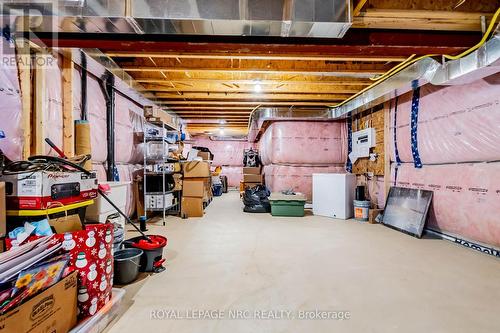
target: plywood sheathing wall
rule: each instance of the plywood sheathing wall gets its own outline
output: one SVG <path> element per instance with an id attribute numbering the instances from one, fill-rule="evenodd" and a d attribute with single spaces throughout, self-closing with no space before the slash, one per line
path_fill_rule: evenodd
<path id="1" fill-rule="evenodd" d="M 365 129 L 370 127 L 375 128 L 376 134 L 376 147 L 370 151 L 377 154 L 377 157 L 375 161 L 370 161 L 368 157 L 358 159 L 353 166 L 353 173 L 360 175 L 364 175 L 371 173 L 375 176 L 383 176 L 385 167 L 384 136 L 384 109 L 383 105 L 379 105 L 361 114 L 354 116 L 352 120 L 352 130 L 353 132 Z"/>

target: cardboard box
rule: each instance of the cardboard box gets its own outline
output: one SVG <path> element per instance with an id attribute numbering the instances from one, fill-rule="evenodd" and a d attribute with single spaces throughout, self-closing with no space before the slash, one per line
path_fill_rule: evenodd
<path id="1" fill-rule="evenodd" d="M 46 332 L 60 333 L 67 332 L 76 325 L 77 317 L 77 272 L 75 271 L 54 285 L 23 304 L 0 316 L 0 332 L 5 333 L 48 333 Z"/>
<path id="2" fill-rule="evenodd" d="M 188 197 L 203 198 L 206 190 L 206 183 L 204 178 L 191 178 L 189 179 L 185 179 L 183 182 L 183 196 Z"/>
<path id="3" fill-rule="evenodd" d="M 243 177 L 243 181 L 246 183 L 262 183 L 263 181 L 263 175 L 257 174 L 244 174 Z"/>
<path id="4" fill-rule="evenodd" d="M 262 183 L 253 183 L 249 182 L 251 183 L 244 182 L 243 185 L 244 183 L 244 189 L 250 188 L 254 188 L 253 187 L 258 185 L 262 185 Z"/>
<path id="5" fill-rule="evenodd" d="M 210 165 L 208 162 L 202 161 L 188 161 L 190 162 L 186 162 L 182 163 L 182 167 L 184 178 L 184 179 L 189 178 L 201 178 L 210 177 L 211 175 L 210 169 Z"/>
<path id="6" fill-rule="evenodd" d="M 0 182 L 0 238 L 6 236 L 6 199 L 5 186 L 5 182 Z"/>
<path id="7" fill-rule="evenodd" d="M 258 167 L 243 167 L 243 174 L 252 174 L 257 175 L 261 174 L 261 168 L 260 166 Z"/>
<path id="8" fill-rule="evenodd" d="M 378 215 L 383 212 L 383 209 L 370 209 L 369 212 L 369 223 L 374 224 L 378 223 L 375 220 Z"/>
<path id="9" fill-rule="evenodd" d="M 7 208 L 14 210 L 42 210 L 54 205 L 65 205 L 95 199 L 97 195 L 98 182 L 95 173 L 88 175 L 82 172 L 66 172 L 38 171 L 28 175 L 24 174 L 3 175 L 2 179 L 5 183 Z"/>
<path id="10" fill-rule="evenodd" d="M 203 160 L 211 160 L 211 157 L 209 152 L 206 152 L 198 151 L 197 155 L 198 157 L 202 157 Z"/>
<path id="11" fill-rule="evenodd" d="M 204 212 L 203 205 L 203 198 L 182 197 L 181 216 L 184 217 L 203 217 Z"/>
<path id="12" fill-rule="evenodd" d="M 174 174 L 173 176 L 175 184 L 173 191 L 178 191 L 182 190 L 183 186 L 182 174 Z"/>
<path id="13" fill-rule="evenodd" d="M 163 122 L 168 124 L 172 124 L 173 122 L 173 117 L 169 114 L 156 106 L 151 106 L 147 105 L 149 106 L 144 106 L 144 117 L 149 118 L 158 118 Z"/>

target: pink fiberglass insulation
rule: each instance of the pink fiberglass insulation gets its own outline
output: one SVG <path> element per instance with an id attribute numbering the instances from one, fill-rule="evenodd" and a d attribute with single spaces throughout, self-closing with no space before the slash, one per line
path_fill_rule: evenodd
<path id="1" fill-rule="evenodd" d="M 47 107 L 43 113 L 44 129 L 44 135 L 52 140 L 55 145 L 62 149 L 63 145 L 63 107 L 62 84 L 61 58 L 52 58 L 54 62 L 48 62 L 47 68 L 45 69 L 45 104 Z M 44 144 L 45 154 L 57 156 L 58 155 L 48 144 Z"/>
<path id="2" fill-rule="evenodd" d="M 139 107 L 134 103 L 128 99 L 117 93 L 115 96 L 115 160 L 119 163 L 129 163 L 140 162 L 143 158 L 143 156 L 138 156 L 137 149 L 134 144 L 134 137 L 135 127 L 139 126 L 136 119 L 139 118 L 140 122 L 140 114 L 142 114 L 142 108 Z"/>
<path id="3" fill-rule="evenodd" d="M 92 162 L 105 162 L 107 157 L 107 143 L 106 120 L 106 101 L 98 81 L 90 75 L 87 82 L 87 108 L 88 116 L 91 132 L 91 146 Z"/>
<path id="4" fill-rule="evenodd" d="M 229 140 L 225 141 L 219 140 L 212 140 L 208 137 L 204 136 L 200 136 L 193 138 L 195 142 L 194 146 L 207 147 L 214 155 L 213 165 L 217 165 L 238 166 L 243 167 L 243 149 L 255 148 L 255 145 L 246 141 L 241 141 Z"/>
<path id="5" fill-rule="evenodd" d="M 231 187 L 239 187 L 239 184 L 243 177 L 243 170 L 242 166 L 223 166 L 222 169 L 221 175 L 223 175 L 227 177 L 228 181 L 228 186 Z"/>
<path id="6" fill-rule="evenodd" d="M 135 212 L 136 200 L 134 197 L 133 186 L 133 174 L 136 169 L 136 166 L 129 164 L 123 164 L 117 165 L 118 175 L 119 173 L 119 178 L 121 182 L 130 182 L 127 186 L 127 196 L 125 209 L 125 213 L 131 216 Z"/>
<path id="7" fill-rule="evenodd" d="M 314 166 L 314 167 L 275 165 L 266 165 L 263 170 L 265 177 L 265 184 L 272 192 L 277 192 L 289 189 L 292 189 L 297 192 L 303 193 L 309 201 L 312 200 L 312 173 L 345 173 L 345 165 L 325 166 Z"/>
<path id="8" fill-rule="evenodd" d="M 364 185 L 366 190 L 365 194 L 367 199 L 371 201 L 376 207 L 383 209 L 385 205 L 384 182 L 383 176 L 375 176 L 368 179 L 365 176 L 359 175 L 357 177 L 357 185 Z"/>
<path id="9" fill-rule="evenodd" d="M 412 164 L 404 163 L 398 168 L 396 185 L 402 187 L 418 188 L 433 191 L 434 195 L 430 212 L 428 226 L 446 233 L 470 240 L 498 247 L 500 243 L 500 225 L 498 215 L 500 211 L 500 163 L 473 163 L 467 164 L 429 165 L 417 170 Z M 394 180 L 394 169 L 395 165 L 392 165 L 392 179 Z"/>
<path id="10" fill-rule="evenodd" d="M 421 86 L 417 130 L 419 155 L 423 164 L 434 164 L 485 161 L 495 161 L 500 160 L 500 99 L 500 73 L 470 84 L 462 85 L 441 87 L 429 85 Z M 410 118 L 411 112 L 412 92 L 398 98 L 396 133 L 399 156 L 402 162 L 413 162 L 411 147 Z M 394 117 L 395 101 L 391 100 L 391 132 L 394 133 Z M 393 134 L 391 134 L 391 149 L 394 149 Z M 394 151 L 391 155 L 395 161 Z"/>
<path id="11" fill-rule="evenodd" d="M 21 95 L 19 86 L 18 73 L 15 57 L 14 48 L 7 44 L 11 43 L 4 38 L 0 38 L 0 46 L 3 50 L 4 64 L 0 66 L 0 85 L 2 89 L 0 89 L 0 112 L 2 123 L 0 130 L 4 132 L 6 138 L 0 138 L 0 148 L 7 157 L 12 160 L 18 160 L 22 159 L 23 139 L 23 131 L 21 125 Z M 5 66 L 6 62 L 11 66 Z"/>
<path id="12" fill-rule="evenodd" d="M 96 174 L 97 178 L 99 182 L 103 182 L 107 180 L 106 169 L 103 163 L 93 163 L 92 166 L 92 170 L 97 173 Z"/>
<path id="13" fill-rule="evenodd" d="M 315 165 L 322 165 L 341 164 L 346 162 L 347 146 L 345 122 L 294 121 L 278 121 L 273 123 L 267 128 L 260 141 L 260 155 L 264 165 L 272 164 Z"/>

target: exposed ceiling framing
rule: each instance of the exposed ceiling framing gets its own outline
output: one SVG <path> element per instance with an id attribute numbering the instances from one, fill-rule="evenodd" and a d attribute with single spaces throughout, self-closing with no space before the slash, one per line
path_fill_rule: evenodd
<path id="1" fill-rule="evenodd" d="M 439 54 L 457 54 L 477 43 L 481 37 L 482 21 L 489 22 L 494 12 L 500 5 L 500 1 L 416 0 L 353 0 L 353 24 L 342 39 L 300 39 L 209 36 L 205 38 L 198 36 L 176 36 L 130 35 L 96 36 L 81 34 L 61 34 L 58 43 L 59 47 L 97 48 L 113 59 L 122 69 L 144 87 L 144 94 L 188 120 L 194 120 L 187 126 L 193 133 L 210 131 L 222 126 L 235 132 L 246 132 L 248 118 L 252 110 L 260 105 L 290 107 L 326 107 L 342 101 L 370 85 L 373 79 L 391 69 L 412 55 Z"/>

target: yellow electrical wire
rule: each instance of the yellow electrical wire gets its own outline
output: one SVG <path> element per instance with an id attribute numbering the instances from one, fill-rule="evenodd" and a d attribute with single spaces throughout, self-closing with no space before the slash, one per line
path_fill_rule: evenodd
<path id="1" fill-rule="evenodd" d="M 439 54 L 432 54 L 424 55 L 414 59 L 415 55 L 416 54 L 412 54 L 411 56 L 401 63 L 397 65 L 382 75 L 376 78 L 369 78 L 375 81 L 374 83 L 368 86 L 357 93 L 346 99 L 340 103 L 328 107 L 337 107 L 341 106 L 355 98 L 370 89 L 384 81 L 388 78 L 398 73 L 416 62 L 425 58 L 440 56 Z M 485 33 L 479 43 L 458 55 L 453 56 L 451 55 L 442 55 L 444 59 L 452 60 L 456 60 L 461 58 L 467 55 L 481 47 L 488 39 L 500 14 L 500 8 L 498 8 L 493 16 L 491 21 Z M 248 124 L 248 130 L 250 127 L 250 121 L 253 115 L 260 105 L 255 107 L 250 114 Z"/>
<path id="2" fill-rule="evenodd" d="M 456 60 L 462 57 L 467 55 L 476 50 L 484 44 L 488 39 L 494 27 L 494 25 L 500 14 L 500 8 L 497 10 L 493 16 L 491 21 L 485 33 L 479 43 L 469 49 L 458 55 L 454 56 L 448 55 L 444 55 L 444 58 L 451 60 Z"/>
<path id="3" fill-rule="evenodd" d="M 381 79 L 386 76 L 395 71 L 399 68 L 404 66 L 416 56 L 416 54 L 412 54 L 406 59 L 402 62 L 395 66 L 385 73 L 380 76 L 372 77 L 371 76 L 370 80 L 375 81 L 377 81 Z"/>
<path id="4" fill-rule="evenodd" d="M 329 107 L 337 107 L 341 106 L 362 94 L 363 93 L 384 81 L 388 78 L 408 67 L 414 63 L 422 59 L 437 56 L 441 56 L 438 54 L 427 54 L 414 59 L 407 59 L 402 63 L 398 65 L 381 76 L 377 78 L 377 79 L 374 83 L 348 98 L 341 102 L 337 104 Z M 481 47 L 488 39 L 491 34 L 495 24 L 500 14 L 500 8 L 498 8 L 493 16 L 491 21 L 485 33 L 479 43 L 458 55 L 454 56 L 450 55 L 441 55 L 446 59 L 452 60 L 456 60 L 461 58 L 467 55 Z"/>

